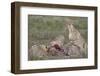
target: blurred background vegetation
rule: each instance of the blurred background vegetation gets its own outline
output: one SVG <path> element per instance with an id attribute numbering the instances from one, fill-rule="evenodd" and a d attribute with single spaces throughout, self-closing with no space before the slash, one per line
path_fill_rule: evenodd
<path id="1" fill-rule="evenodd" d="M 30 49 L 31 46 L 35 44 L 38 45 L 42 44 L 47 45 L 49 44 L 49 42 L 59 35 L 63 34 L 61 35 L 63 35 L 65 31 L 64 28 L 65 30 L 66 19 L 69 19 L 71 22 L 72 20 L 72 22 L 74 26 L 81 34 L 86 41 L 87 41 L 88 38 L 87 37 L 88 28 L 87 25 L 88 18 L 86 17 L 77 17 L 61 16 L 50 16 L 34 15 L 28 15 L 28 48 Z M 66 36 L 65 34 L 66 38 L 65 43 L 69 42 L 68 41 L 68 31 L 66 31 Z"/>

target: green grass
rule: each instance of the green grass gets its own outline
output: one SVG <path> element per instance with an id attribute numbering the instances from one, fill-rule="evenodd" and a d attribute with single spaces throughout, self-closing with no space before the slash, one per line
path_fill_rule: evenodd
<path id="1" fill-rule="evenodd" d="M 68 19 L 73 22 L 73 23 L 76 29 L 77 28 L 80 32 L 81 34 L 85 39 L 87 42 L 87 18 L 85 17 L 69 17 L 65 16 L 67 17 L 62 16 L 64 17 L 60 16 L 43 16 L 29 15 L 28 18 L 28 42 L 29 48 L 34 44 L 48 44 L 50 41 L 51 40 L 55 38 L 57 36 L 61 34 L 64 34 L 64 26 L 66 23 L 66 19 Z M 68 36 L 66 36 L 66 40 L 65 44 L 68 40 Z M 65 33 L 68 34 L 68 33 L 69 32 Z"/>
<path id="2" fill-rule="evenodd" d="M 66 20 L 70 20 L 68 21 L 73 23 L 75 28 L 78 29 L 85 40 L 87 41 L 88 37 L 87 39 L 87 34 L 88 30 L 87 23 L 88 19 L 87 21 L 87 17 L 76 17 L 60 16 L 50 16 L 34 15 L 28 15 L 28 49 L 30 49 L 32 45 L 36 44 L 37 45 L 43 44 L 48 45 L 50 41 L 59 35 L 65 35 L 66 39 L 65 42 L 66 44 L 69 40 L 68 39 L 68 31 L 66 32 L 66 36 L 64 32 L 65 24 L 67 23 Z M 34 57 L 33 60 L 35 59 L 36 61 L 37 59 L 41 60 L 41 58 Z"/>

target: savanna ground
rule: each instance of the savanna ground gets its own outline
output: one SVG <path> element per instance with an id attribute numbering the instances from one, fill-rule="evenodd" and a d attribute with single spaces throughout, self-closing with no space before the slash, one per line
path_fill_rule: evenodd
<path id="1" fill-rule="evenodd" d="M 65 40 L 64 42 L 65 44 L 68 43 L 69 39 L 68 38 L 68 33 L 70 32 L 66 31 L 66 35 L 64 30 L 65 29 L 66 19 L 68 19 L 73 22 L 74 26 L 80 33 L 87 43 L 87 38 L 88 40 L 87 35 L 88 37 L 87 32 L 88 32 L 87 21 L 87 17 L 77 17 L 61 16 L 50 16 L 34 15 L 28 15 L 28 50 L 34 45 L 40 45 L 44 44 L 45 45 L 49 45 L 50 41 L 51 41 L 56 37 L 60 35 L 64 35 L 65 36 Z M 37 60 L 39 59 L 38 57 L 34 57 L 33 60 Z"/>

